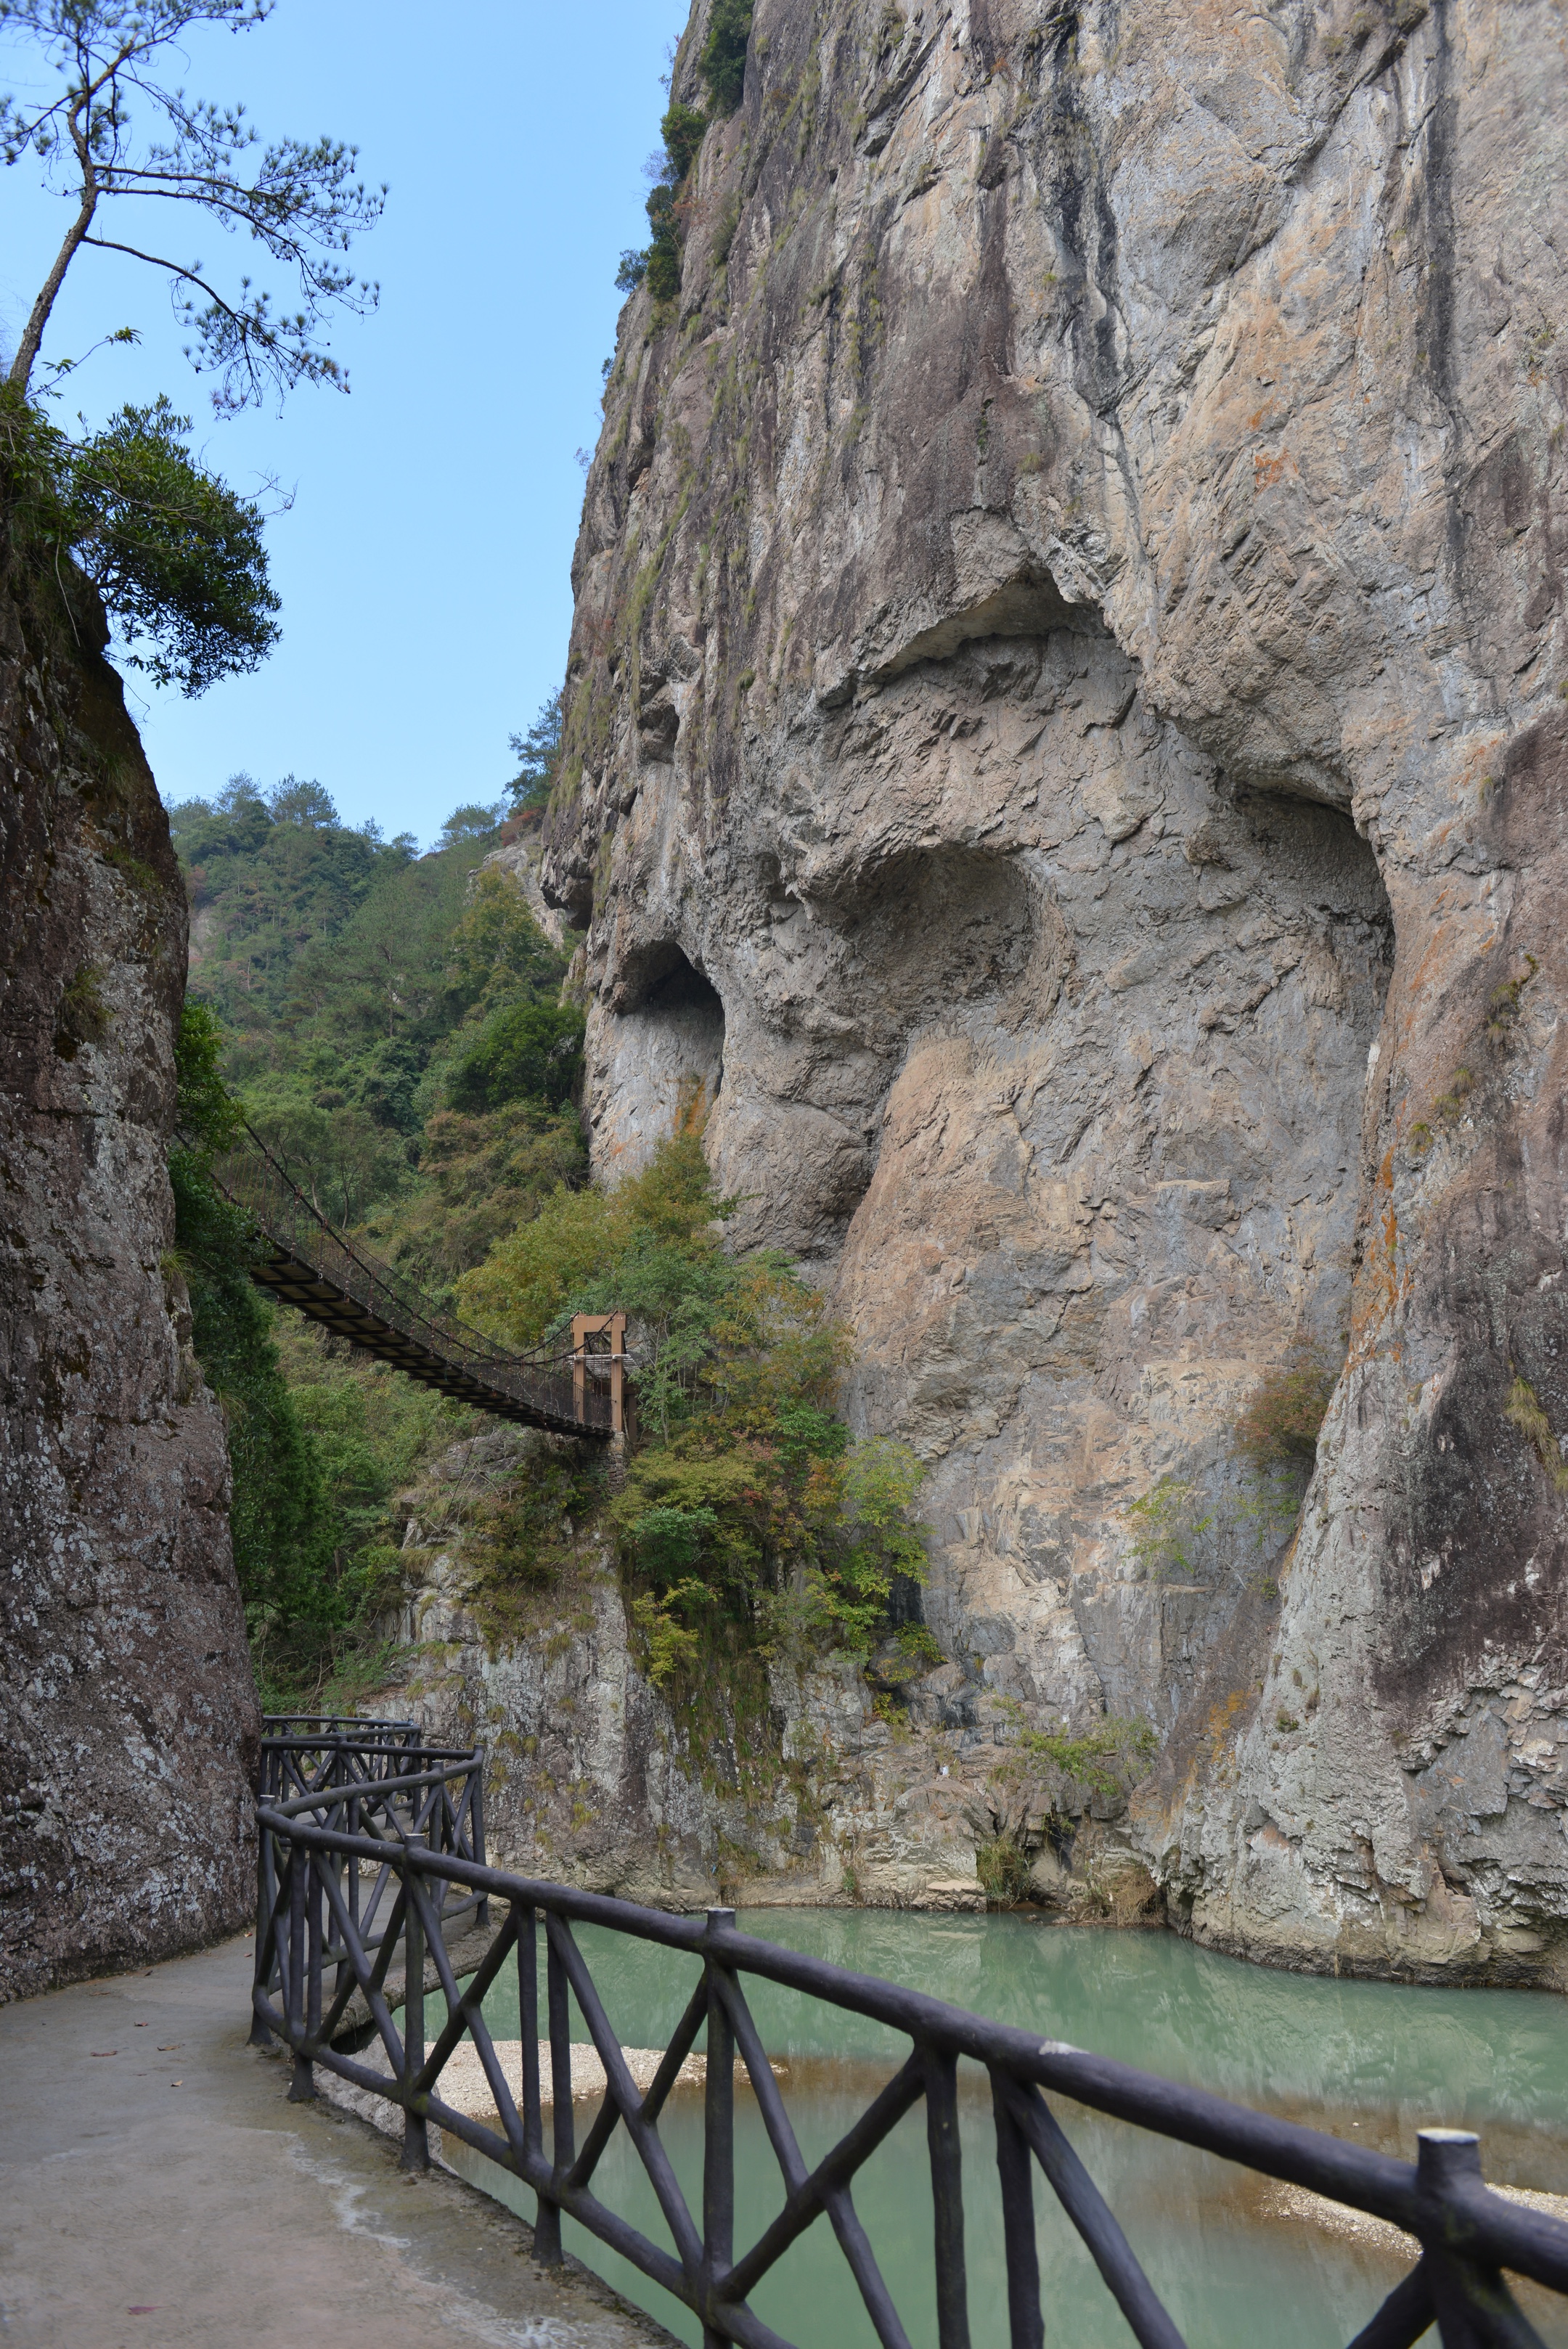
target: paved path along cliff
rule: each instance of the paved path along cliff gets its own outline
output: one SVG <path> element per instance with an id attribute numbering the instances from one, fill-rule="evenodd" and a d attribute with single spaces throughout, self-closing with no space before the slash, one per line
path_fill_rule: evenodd
<path id="1" fill-rule="evenodd" d="M 154 2342 L 170 2349 L 337 2349 L 347 2340 L 407 2349 L 436 2340 L 502 2348 L 547 2340 L 554 2349 L 641 2349 L 670 2337 L 576 2269 L 547 2275 L 529 2261 L 530 2230 L 442 2171 L 410 2178 L 386 2139 L 327 2105 L 290 2106 L 286 2064 L 246 2046 L 253 1949 L 248 1936 L 191 1959 L 14 2003 L 0 2013 L 0 2057 L 7 2085 L 0 2166 L 6 2224 L 0 2250 L 0 2333 L 27 2349 L 83 2349 L 86 2343 Z"/>
<path id="2" fill-rule="evenodd" d="M 1289 1964 L 1563 1982 L 1568 1926 L 1563 1096 L 1568 653 L 1562 612 L 1568 370 L 1568 26 L 1549 0 L 757 0 L 740 109 L 710 127 L 680 201 L 680 291 L 625 308 L 577 551 L 566 750 L 543 871 L 545 891 L 587 929 L 591 1117 L 599 1171 L 629 1165 L 694 1098 L 724 1187 L 749 1198 L 745 1234 L 815 1266 L 859 1332 L 858 1420 L 919 1444 L 937 1538 L 928 1619 L 963 1670 L 1042 1723 L 1145 1713 L 1167 1745 L 1135 1808 L 1174 1918 L 1215 1945 Z M 1261 1526 L 1232 1430 L 1259 1378 L 1303 1355 L 1338 1371 L 1313 1481 L 1293 1528 Z M 694 105 L 709 5 L 698 0 L 671 88 Z"/>

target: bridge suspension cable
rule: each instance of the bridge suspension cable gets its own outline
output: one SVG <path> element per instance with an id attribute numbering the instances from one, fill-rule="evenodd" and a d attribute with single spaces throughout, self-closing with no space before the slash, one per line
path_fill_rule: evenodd
<path id="1" fill-rule="evenodd" d="M 624 1319 L 618 1316 L 574 1324 L 574 1347 L 506 1353 L 468 1325 L 441 1312 L 415 1283 L 337 1232 L 247 1124 L 244 1143 L 215 1165 L 213 1178 L 224 1196 L 249 1217 L 265 1246 L 250 1267 L 252 1278 L 279 1299 L 429 1387 L 510 1421 L 576 1436 L 605 1441 L 623 1427 Z"/>

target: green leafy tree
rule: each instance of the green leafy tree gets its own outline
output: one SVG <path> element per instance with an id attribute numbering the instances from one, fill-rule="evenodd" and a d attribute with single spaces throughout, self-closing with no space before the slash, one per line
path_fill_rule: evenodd
<path id="1" fill-rule="evenodd" d="M 896 1585 L 926 1580 L 925 1547 L 911 1507 L 924 1472 L 905 1444 L 854 1442 L 835 1409 L 838 1383 L 850 1354 L 848 1333 L 783 1258 L 766 1251 L 738 1260 L 722 1247 L 721 1226 L 739 1203 L 717 1195 L 698 1133 L 688 1129 L 663 1141 L 644 1171 L 610 1190 L 559 1191 L 458 1285 L 465 1309 L 498 1335 L 524 1345 L 563 1329 L 570 1312 L 626 1311 L 634 1358 L 640 1445 L 609 1515 L 631 1583 L 632 1618 L 651 1675 L 665 1680 L 691 1664 L 705 1640 L 739 1637 L 754 1649 L 831 1647 L 865 1656 L 887 1625 Z"/>
<path id="2" fill-rule="evenodd" d="M 63 535 L 69 551 L 101 598 L 130 664 L 193 698 L 223 676 L 254 670 L 278 640 L 278 597 L 271 585 L 259 506 L 237 494 L 193 458 L 183 438 L 192 425 L 162 395 L 149 407 L 125 406 L 103 430 L 67 449 L 62 473 Z"/>
<path id="3" fill-rule="evenodd" d="M 564 694 L 559 690 L 542 705 L 533 724 L 524 733 L 514 733 L 509 745 L 519 761 L 518 772 L 507 788 L 513 813 L 532 816 L 544 813 L 559 771 L 564 721 Z"/>
<path id="4" fill-rule="evenodd" d="M 583 1071 L 584 1015 L 574 1007 L 535 1002 L 517 1003 L 493 1015 L 455 1068 L 451 1084 L 451 1102 L 459 1111 L 479 1112 L 499 1109 L 525 1097 L 540 1100 L 554 1111 L 565 1105 L 579 1086 Z"/>
<path id="5" fill-rule="evenodd" d="M 56 301 L 72 264 L 84 246 L 119 253 L 151 265 L 169 278 L 177 313 L 194 338 L 186 352 L 196 367 L 216 374 L 213 403 L 220 412 L 242 408 L 304 380 L 348 383 L 322 337 L 332 313 L 372 309 L 379 291 L 344 264 L 354 237 L 379 219 L 386 191 L 367 190 L 356 173 L 357 150 L 335 140 L 279 139 L 263 146 L 244 109 L 192 98 L 173 80 L 188 32 L 202 25 L 245 32 L 268 19 L 275 0 L 0 0 L 0 33 L 41 49 L 56 78 L 47 96 L 0 98 L 0 156 L 11 167 L 30 157 L 74 208 L 69 226 L 29 313 L 9 375 L 12 388 L 26 393 Z M 294 277 L 298 308 L 280 313 L 245 274 L 225 292 L 178 254 L 142 243 L 140 223 L 157 204 L 192 209 L 229 234 L 241 231 Z M 134 224 L 124 233 L 109 233 L 129 202 Z"/>
<path id="6" fill-rule="evenodd" d="M 471 841 L 489 841 L 499 828 L 504 812 L 503 803 L 483 804 L 469 802 L 453 810 L 441 827 L 438 846 L 443 849 L 458 846 Z"/>
<path id="7" fill-rule="evenodd" d="M 318 781 L 286 777 L 268 794 L 241 772 L 211 799 L 184 801 L 169 811 L 171 833 L 200 924 L 192 958 L 192 986 L 230 1030 L 230 1076 L 242 1036 L 265 1030 L 271 1038 L 286 1012 L 295 966 L 303 953 L 335 937 L 372 893 L 390 884 L 413 862 L 414 843 L 407 834 L 385 843 L 372 826 L 360 831 L 341 824 L 330 795 Z"/>
<path id="8" fill-rule="evenodd" d="M 94 630 L 93 615 L 79 588 L 83 577 L 95 588 L 125 657 L 136 667 L 194 697 L 222 676 L 254 669 L 277 641 L 277 597 L 271 586 L 259 505 L 238 495 L 193 457 L 183 438 L 191 424 L 161 396 L 149 407 L 126 406 L 101 430 L 75 443 L 9 387 L 0 387 L 0 490 L 14 541 L 59 591 L 78 642 Z"/>
<path id="9" fill-rule="evenodd" d="M 344 826 L 320 782 L 288 777 L 268 794 L 241 774 L 211 800 L 188 802 L 171 811 L 171 827 L 196 915 L 191 988 L 226 1024 L 225 1072 L 249 1102 L 254 1121 L 328 1213 L 360 1227 L 378 1253 L 440 1296 L 559 1186 L 579 1187 L 587 1175 L 584 1136 L 572 1100 L 580 1072 L 582 1014 L 557 1002 L 566 960 L 538 926 L 514 878 L 484 864 L 495 811 L 460 807 L 442 828 L 443 847 L 417 858 L 410 842 Z"/>

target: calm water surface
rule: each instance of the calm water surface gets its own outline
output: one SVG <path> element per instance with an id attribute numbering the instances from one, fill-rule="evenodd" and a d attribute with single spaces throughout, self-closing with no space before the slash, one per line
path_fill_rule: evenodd
<path id="1" fill-rule="evenodd" d="M 854 1970 L 899 1981 L 975 2011 L 1412 2158 L 1417 2130 L 1429 2122 L 1478 2129 L 1489 2178 L 1568 2194 L 1568 2009 L 1548 1993 L 1416 1989 L 1281 1974 L 1207 1954 L 1168 1933 L 1052 1928 L 1025 1911 L 981 1918 L 875 1911 L 763 1909 L 741 1916 L 742 1929 Z M 1324 2231 L 1284 2206 L 1276 2189 L 1227 2164 L 1058 2103 L 1058 2114 L 1193 2349 L 1326 2349 L 1348 2340 L 1405 2270 L 1397 2252 Z M 753 1978 L 744 1986 L 765 2047 L 790 2066 L 783 2092 L 808 2164 L 832 2147 L 909 2051 L 900 2035 Z M 917 2106 L 857 2177 L 855 2202 L 917 2349 L 934 2349 L 929 2192 L 922 2107 Z M 817 2222 L 753 2297 L 759 2316 L 809 2349 L 875 2349 L 875 2338 L 826 2223 Z M 1005 2349 L 1007 2326 L 990 2094 L 980 2067 L 961 2064 L 965 2212 L 975 2349 Z M 694 1960 L 584 1927 L 577 1933 L 612 2024 L 626 2045 L 661 2046 L 673 2030 L 698 1977 Z M 1132 2337 L 1043 2179 L 1035 2181 L 1048 2343 L 1118 2349 Z M 738 2088 L 736 2243 L 742 2249 L 776 2215 L 784 2189 L 753 2098 Z M 670 2240 L 637 2157 L 619 2130 L 595 2177 L 597 2194 L 663 2246 Z M 586 2262 L 693 2345 L 701 2333 L 679 2304 L 568 2221 L 567 2244 Z M 668 2105 L 659 2130 L 692 2209 L 701 2213 L 701 2095 L 686 2093 Z M 531 2220 L 533 2195 L 449 2139 L 449 2155 Z M 493 1990 L 485 2013 L 496 2037 L 518 2035 L 515 1977 Z M 1568 2349 L 1568 2312 L 1532 2292 L 1529 2311 L 1552 2349 Z M 593 2108 L 576 2107 L 580 2144 Z M 589 2037 L 574 2006 L 573 2038 Z"/>

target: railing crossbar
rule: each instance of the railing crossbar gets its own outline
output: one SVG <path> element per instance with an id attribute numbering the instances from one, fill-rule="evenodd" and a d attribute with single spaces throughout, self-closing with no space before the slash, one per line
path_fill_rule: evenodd
<path id="1" fill-rule="evenodd" d="M 707 1990 L 705 1982 L 700 1982 L 671 2038 L 654 2079 L 641 2104 L 641 2116 L 646 2125 L 654 2125 L 707 2018 Z M 569 2183 L 586 2187 L 621 2119 L 621 2108 L 616 2099 L 607 2096 L 570 2172 Z"/>
<path id="2" fill-rule="evenodd" d="M 624 2124 L 640 2157 L 689 2278 L 694 2284 L 701 2282 L 704 2264 L 702 2242 L 667 2154 L 653 2126 L 643 2119 L 641 2095 L 632 2081 L 619 2042 L 611 2029 L 591 1977 L 565 1920 L 547 1914 L 545 1930 L 549 1944 L 558 1954 L 607 2075 L 607 2091 L 620 2108 Z M 557 2127 L 562 2111 L 561 2082 L 556 2081 L 554 2115 Z M 570 2110 L 571 2091 L 568 2068 L 566 2104 Z"/>

